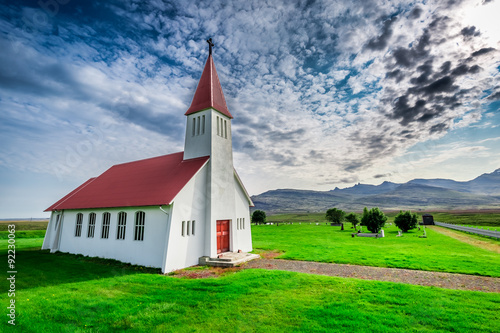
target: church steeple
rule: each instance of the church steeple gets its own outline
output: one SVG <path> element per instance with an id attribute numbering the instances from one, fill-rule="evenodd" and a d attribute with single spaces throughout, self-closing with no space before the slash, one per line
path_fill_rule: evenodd
<path id="1" fill-rule="evenodd" d="M 185 114 L 186 116 L 196 112 L 211 108 L 212 108 L 232 119 L 233 117 L 227 107 L 223 92 L 220 83 L 212 56 L 212 49 L 213 45 L 211 38 L 207 41 L 209 44 L 209 55 L 207 60 L 190 107 Z"/>

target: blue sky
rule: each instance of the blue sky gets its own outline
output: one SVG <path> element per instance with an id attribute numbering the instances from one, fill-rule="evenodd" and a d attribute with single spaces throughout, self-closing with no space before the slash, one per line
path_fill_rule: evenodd
<path id="1" fill-rule="evenodd" d="M 41 211 L 89 178 L 100 174 L 114 164 L 181 151 L 183 147 L 185 112 L 190 104 L 208 52 L 206 39 L 212 37 L 215 43 L 214 58 L 229 109 L 233 116 L 234 165 L 251 195 L 278 188 L 292 188 L 326 190 L 362 183 L 378 184 L 384 181 L 402 182 L 417 178 L 445 178 L 467 180 L 500 167 L 500 36 L 496 21 L 500 12 L 499 1 L 470 0 L 430 1 L 195 1 L 111 1 L 44 0 L 38 1 L 1 1 L 0 9 L 0 218 L 48 216 Z"/>

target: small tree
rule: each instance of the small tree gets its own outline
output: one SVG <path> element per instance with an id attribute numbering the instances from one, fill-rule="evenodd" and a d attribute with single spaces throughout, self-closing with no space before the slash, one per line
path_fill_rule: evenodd
<path id="1" fill-rule="evenodd" d="M 380 208 L 375 207 L 363 214 L 362 221 L 363 225 L 365 225 L 370 232 L 374 233 L 378 233 L 385 224 L 387 220 L 387 218 L 383 212 L 378 209 Z"/>
<path id="2" fill-rule="evenodd" d="M 260 210 L 257 210 L 253 212 L 252 217 L 251 219 L 253 223 L 258 224 L 256 223 L 261 224 L 266 222 L 266 214 L 264 211 Z"/>
<path id="3" fill-rule="evenodd" d="M 368 225 L 366 224 L 368 217 L 368 212 L 369 212 L 367 208 L 368 207 L 364 207 L 363 212 L 360 223 L 360 225 L 364 226 Z"/>
<path id="4" fill-rule="evenodd" d="M 352 224 L 355 230 L 356 230 L 356 225 L 360 222 L 358 216 L 352 212 L 345 216 L 345 220 L 346 220 Z"/>
<path id="5" fill-rule="evenodd" d="M 326 219 L 331 222 L 336 223 L 340 223 L 344 220 L 345 216 L 345 212 L 341 210 L 336 208 L 332 208 L 332 209 L 327 210 L 326 215 Z"/>
<path id="6" fill-rule="evenodd" d="M 416 228 L 418 223 L 416 214 L 413 214 L 409 211 L 400 211 L 400 213 L 395 217 L 394 222 L 396 226 L 404 232 L 406 232 L 412 229 Z"/>

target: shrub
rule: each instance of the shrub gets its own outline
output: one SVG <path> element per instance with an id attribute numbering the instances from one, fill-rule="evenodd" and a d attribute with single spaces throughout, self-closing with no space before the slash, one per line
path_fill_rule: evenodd
<path id="1" fill-rule="evenodd" d="M 400 213 L 395 217 L 394 222 L 396 226 L 404 232 L 406 232 L 412 229 L 416 228 L 418 223 L 416 214 L 413 214 L 409 211 L 400 211 Z"/>
<path id="2" fill-rule="evenodd" d="M 264 211 L 260 210 L 255 210 L 257 211 L 254 211 L 251 218 L 252 222 L 257 224 L 257 223 L 261 224 L 266 222 L 266 214 Z"/>
<path id="3" fill-rule="evenodd" d="M 387 218 L 383 212 L 378 209 L 380 208 L 375 207 L 368 211 L 365 206 L 365 208 L 362 219 L 362 224 L 367 227 L 368 230 L 373 233 L 378 233 L 385 224 L 387 220 Z"/>
<path id="4" fill-rule="evenodd" d="M 326 219 L 331 222 L 336 223 L 340 223 L 344 220 L 345 214 L 345 212 L 339 209 L 335 208 L 330 208 L 332 209 L 327 210 L 326 215 Z"/>
<path id="5" fill-rule="evenodd" d="M 354 212 L 353 214 L 352 212 L 345 216 L 345 220 L 353 224 L 354 229 L 356 229 L 356 225 L 360 222 L 358 217 Z"/>
<path id="6" fill-rule="evenodd" d="M 365 226 L 366 226 L 366 222 L 368 218 L 368 211 L 367 207 L 364 207 L 363 212 L 360 223 L 360 225 Z"/>

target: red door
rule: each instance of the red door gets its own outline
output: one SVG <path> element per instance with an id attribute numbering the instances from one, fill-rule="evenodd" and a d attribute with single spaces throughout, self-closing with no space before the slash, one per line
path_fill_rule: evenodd
<path id="1" fill-rule="evenodd" d="M 225 252 L 229 251 L 229 224 L 230 226 L 229 220 L 217 220 L 217 253 Z"/>

